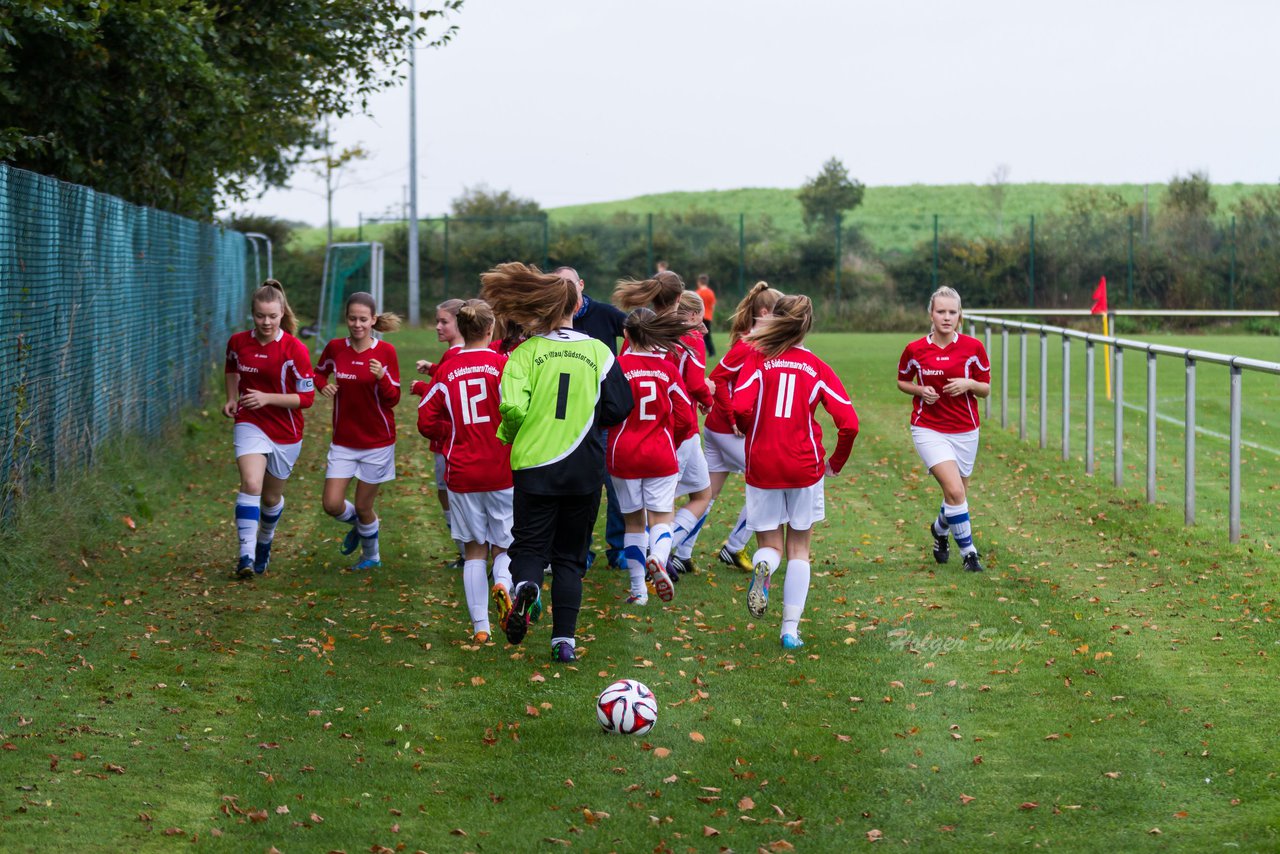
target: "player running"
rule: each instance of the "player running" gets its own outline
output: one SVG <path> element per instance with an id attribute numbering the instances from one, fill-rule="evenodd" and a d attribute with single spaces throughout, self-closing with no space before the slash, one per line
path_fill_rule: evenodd
<path id="1" fill-rule="evenodd" d="M 512 544 L 512 477 L 509 446 L 498 441 L 500 382 L 507 356 L 488 348 L 495 321 L 492 309 L 481 300 L 469 300 L 456 313 L 457 326 L 465 345 L 435 375 L 435 381 L 418 407 L 418 430 L 423 436 L 441 443 L 446 461 L 445 480 L 451 512 L 451 535 L 464 546 L 463 587 L 472 624 L 472 639 L 476 644 L 488 642 L 491 630 L 488 612 L 487 560 L 492 553 L 493 580 L 492 595 L 497 605 L 500 624 L 510 612 L 512 579 L 507 548 Z"/>
<path id="2" fill-rule="evenodd" d="M 981 340 L 960 333 L 962 318 L 960 295 L 952 287 L 938 287 L 929 300 L 930 334 L 907 345 L 899 359 L 897 387 L 914 398 L 910 419 L 912 440 L 918 453 L 942 489 L 943 501 L 937 518 L 930 525 L 935 561 L 941 565 L 950 558 L 949 535 L 954 538 L 961 551 L 965 571 L 983 572 L 979 553 L 973 543 L 967 492 L 979 445 L 979 420 L 977 399 L 990 395 L 990 361 Z"/>
<path id="3" fill-rule="evenodd" d="M 429 375 L 433 380 L 440 366 L 462 349 L 464 343 L 457 326 L 456 315 L 464 304 L 464 300 L 453 298 L 444 301 L 437 306 L 435 326 L 438 340 L 448 345 L 438 361 L 434 363 L 424 359 L 416 362 L 417 373 Z M 451 529 L 451 512 L 445 481 L 446 459 L 438 442 L 432 441 L 429 446 L 434 456 L 434 477 L 438 500 L 442 509 L 447 528 Z M 454 568 L 462 568 L 464 561 L 463 544 L 455 540 L 459 558 L 450 565 Z M 429 388 L 429 384 L 415 382 L 410 389 L 421 389 L 424 385 Z"/>
<path id="4" fill-rule="evenodd" d="M 623 558 L 630 575 L 629 604 L 647 605 L 646 581 L 663 602 L 673 599 L 673 584 L 666 568 L 673 546 L 672 525 L 679 472 L 676 436 L 696 431 L 696 422 L 677 367 L 664 356 L 691 327 L 676 313 L 660 315 L 645 307 L 632 311 L 623 326 L 627 345 L 618 362 L 636 405 L 625 420 L 609 429 L 606 462 L 624 520 Z"/>
<path id="5" fill-rule="evenodd" d="M 680 295 L 675 312 L 690 330 L 681 338 L 679 346 L 668 348 L 666 357 L 677 366 L 686 390 L 695 407 L 688 429 L 676 435 L 677 452 L 680 475 L 675 494 L 689 496 L 689 501 L 675 513 L 673 537 L 675 547 L 668 566 L 673 580 L 685 573 L 697 571 L 692 555 L 712 501 L 711 480 L 698 429 L 697 412 L 710 412 L 713 401 L 712 385 L 706 378 L 706 361 L 704 311 L 702 299 L 696 292 L 685 290 Z"/>
<path id="6" fill-rule="evenodd" d="M 745 338 L 755 349 L 744 361 L 732 404 L 737 425 L 745 434 L 747 524 L 757 535 L 759 547 L 753 558 L 753 575 L 746 599 L 751 616 L 759 618 L 766 612 L 772 575 L 780 565 L 784 542 L 787 555 L 780 640 L 786 650 L 804 646 L 798 631 L 810 583 L 810 542 L 812 525 L 824 518 L 824 475 L 838 473 L 846 462 L 858 431 L 858 417 L 839 378 L 826 363 L 801 345 L 812 324 L 812 303 L 806 295 L 780 297 L 769 315 Z M 821 429 L 813 414 L 820 402 L 831 416 L 839 433 L 835 449 L 826 464 Z"/>
<path id="7" fill-rule="evenodd" d="M 760 280 L 740 302 L 731 319 L 729 349 L 711 374 L 714 396 L 713 408 L 706 418 L 704 426 L 704 452 L 709 472 L 711 495 L 708 511 L 718 497 L 731 472 L 741 474 L 745 471 L 745 453 L 744 438 L 734 422 L 732 407 L 733 390 L 745 359 L 754 348 L 742 338 L 750 333 L 760 319 L 770 314 L 781 293 Z M 752 534 L 747 525 L 745 504 L 718 555 L 721 562 L 750 573 L 754 568 L 746 549 Z"/>
<path id="8" fill-rule="evenodd" d="M 240 550 L 234 577 L 244 579 L 267 572 L 274 533 L 285 505 L 283 491 L 300 451 L 303 432 L 302 410 L 311 406 L 315 397 L 313 373 L 308 350 L 295 336 L 296 320 L 279 282 L 269 278 L 251 296 L 254 329 L 233 333 L 226 347 L 224 416 L 235 419 L 234 444 L 241 485 L 234 510 Z"/>
<path id="9" fill-rule="evenodd" d="M 522 642 L 539 599 L 544 566 L 552 566 L 553 659 L 563 662 L 576 661 L 576 624 L 582 596 L 582 581 L 605 473 L 600 428 L 621 423 L 632 409 L 630 389 L 607 345 L 571 328 L 581 297 L 576 283 L 519 263 L 504 263 L 482 275 L 482 295 L 499 315 L 521 325 L 531 337 L 512 352 L 502 377 L 499 438 L 510 445 L 514 487 L 511 571 L 515 583 L 512 608 L 504 627 L 509 643 Z"/>
<path id="10" fill-rule="evenodd" d="M 345 311 L 349 336 L 330 340 L 323 350 L 316 371 L 315 383 L 318 393 L 333 401 L 333 435 L 328 455 L 322 502 L 325 512 L 349 527 L 340 549 L 345 556 L 361 547 L 361 557 L 350 569 L 361 572 L 381 566 L 379 546 L 380 521 L 373 508 L 381 484 L 395 479 L 395 422 L 393 409 L 401 398 L 398 359 L 395 348 L 372 333 L 395 331 L 400 327 L 400 318 L 392 313 L 377 314 L 373 295 L 357 291 L 346 300 Z M 346 499 L 346 490 L 353 477 L 356 481 L 355 503 Z"/>

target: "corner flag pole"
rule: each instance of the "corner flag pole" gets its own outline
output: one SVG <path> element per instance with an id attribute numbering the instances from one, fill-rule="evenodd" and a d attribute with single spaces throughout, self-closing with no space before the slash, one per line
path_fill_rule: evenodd
<path id="1" fill-rule="evenodd" d="M 1104 275 L 1092 295 L 1093 303 L 1090 313 L 1102 315 L 1103 335 L 1110 338 L 1109 319 L 1106 280 Z M 1111 357 L 1111 345 L 1107 344 L 1104 349 L 1105 378 L 1107 399 L 1112 400 Z"/>

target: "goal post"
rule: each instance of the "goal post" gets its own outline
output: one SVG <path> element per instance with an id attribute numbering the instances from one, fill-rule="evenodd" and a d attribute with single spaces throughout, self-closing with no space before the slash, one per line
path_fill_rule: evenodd
<path id="1" fill-rule="evenodd" d="M 371 293 L 379 313 L 383 310 L 384 266 L 383 244 L 376 242 L 351 242 L 330 244 L 326 250 L 318 308 L 315 351 L 319 353 L 328 341 L 339 336 L 344 325 L 343 307 L 350 294 L 362 291 Z"/>

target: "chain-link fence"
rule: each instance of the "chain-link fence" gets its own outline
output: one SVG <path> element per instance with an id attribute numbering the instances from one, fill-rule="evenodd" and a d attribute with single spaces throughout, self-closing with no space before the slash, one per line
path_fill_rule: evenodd
<path id="1" fill-rule="evenodd" d="M 248 292 L 246 239 L 239 233 L 136 205 L 90 189 L 0 165 L 0 518 L 9 514 L 33 481 L 53 480 L 67 471 L 90 463 L 102 444 L 121 436 L 155 437 L 172 424 L 183 407 L 197 404 L 230 332 L 245 321 Z"/>

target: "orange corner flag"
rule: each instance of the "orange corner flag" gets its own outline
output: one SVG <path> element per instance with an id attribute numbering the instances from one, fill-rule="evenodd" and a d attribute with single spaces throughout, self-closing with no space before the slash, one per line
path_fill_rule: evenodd
<path id="1" fill-rule="evenodd" d="M 1108 313 L 1106 280 L 1105 276 L 1100 278 L 1100 282 L 1092 294 L 1093 304 L 1091 310 L 1091 314 L 1104 314 Z"/>

